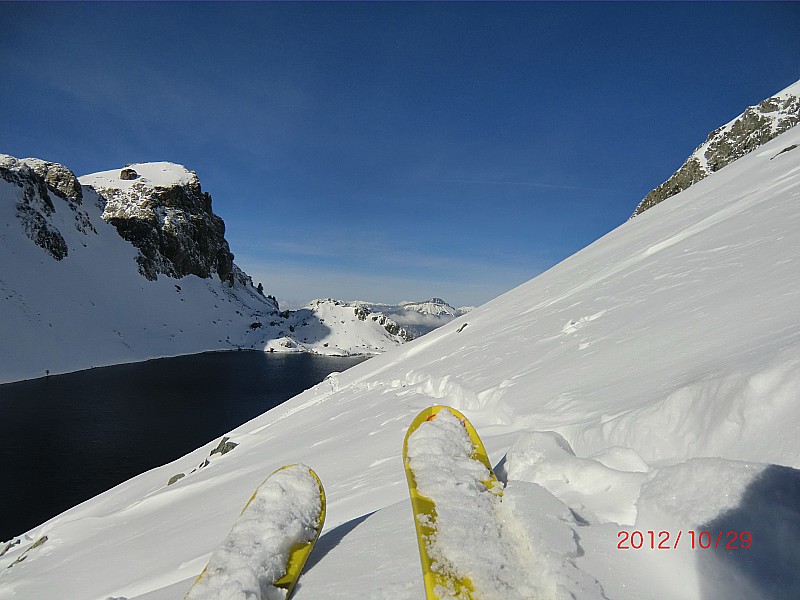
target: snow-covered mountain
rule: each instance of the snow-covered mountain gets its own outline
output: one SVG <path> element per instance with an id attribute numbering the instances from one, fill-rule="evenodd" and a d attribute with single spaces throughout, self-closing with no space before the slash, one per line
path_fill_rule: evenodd
<path id="1" fill-rule="evenodd" d="M 405 330 L 409 338 L 413 339 L 426 334 L 435 329 L 472 310 L 474 307 L 455 308 L 440 298 L 434 298 L 423 301 L 406 301 L 396 305 L 359 301 L 351 303 L 368 310 L 385 314 Z"/>
<path id="2" fill-rule="evenodd" d="M 225 225 L 211 209 L 211 195 L 202 191 L 196 173 L 171 163 L 145 163 L 77 178 L 68 168 L 55 163 L 0 155 L 0 311 L 0 345 L 5 360 L 0 361 L 0 383 L 92 367 L 209 350 L 244 348 L 274 351 L 307 351 L 331 354 L 376 354 L 402 343 L 410 336 L 386 315 L 374 314 L 367 319 L 360 311 L 336 302 L 317 302 L 297 312 L 281 312 L 273 296 L 266 297 L 236 265 L 224 235 Z"/>
<path id="3" fill-rule="evenodd" d="M 432 299 L 420 302 L 415 302 L 409 301 L 400 303 L 400 307 L 404 310 L 418 312 L 422 314 L 428 314 L 436 316 L 449 316 L 456 317 L 467 312 L 453 307 L 440 298 L 432 298 Z"/>
<path id="4" fill-rule="evenodd" d="M 124 168 L 87 175 L 80 178 L 80 183 L 91 187 L 105 200 L 102 218 L 116 228 L 121 236 L 133 244 L 140 251 L 137 260 L 141 274 L 150 280 L 155 280 L 160 273 L 177 279 L 191 274 L 205 279 L 215 274 L 221 280 L 233 283 L 235 275 L 232 253 L 224 236 L 225 226 L 221 218 L 213 213 L 211 196 L 202 190 L 198 176 L 181 165 L 165 162 L 128 165 Z"/>
<path id="5" fill-rule="evenodd" d="M 218 441 L 123 484 L 15 538 L 0 559 L 0 599 L 43 600 L 62 596 L 77 599 L 177 600 L 182 598 L 258 483 L 279 465 L 302 462 L 312 466 L 324 482 L 328 499 L 327 523 L 294 596 L 297 600 L 326 598 L 419 599 L 424 596 L 413 524 L 400 451 L 407 426 L 422 407 L 445 402 L 464 412 L 476 426 L 506 487 L 502 499 L 505 541 L 529 568 L 502 573 L 511 599 L 534 586 L 542 599 L 770 599 L 795 597 L 800 585 L 800 401 L 800 149 L 800 128 L 794 128 L 629 222 L 542 275 L 425 336 L 350 369 L 230 432 L 234 450 L 207 458 Z M 187 476 L 168 486 L 178 472 Z"/>
<path id="6" fill-rule="evenodd" d="M 385 314 L 369 310 L 356 304 L 333 299 L 319 299 L 311 302 L 301 309 L 294 311 L 284 311 L 268 322 L 264 322 L 266 333 L 255 332 L 258 345 L 269 351 L 291 352 L 296 351 L 331 355 L 378 354 L 412 339 L 407 331 L 396 322 Z M 254 323 L 253 327 L 260 330 L 261 323 Z"/>
<path id="7" fill-rule="evenodd" d="M 754 106 L 748 107 L 742 114 L 710 133 L 705 142 L 700 145 L 668 180 L 649 193 L 638 205 L 631 218 L 635 217 L 660 202 L 686 189 L 690 186 L 761 146 L 800 122 L 800 80 L 780 92 Z"/>

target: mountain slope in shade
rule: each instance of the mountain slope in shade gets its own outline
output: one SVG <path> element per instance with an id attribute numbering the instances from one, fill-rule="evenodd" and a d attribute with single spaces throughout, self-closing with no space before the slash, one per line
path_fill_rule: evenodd
<path id="1" fill-rule="evenodd" d="M 749 107 L 740 115 L 725 125 L 710 133 L 705 142 L 698 147 L 679 169 L 665 182 L 649 193 L 638 205 L 631 218 L 635 217 L 651 207 L 676 194 L 752 151 L 786 131 L 800 122 L 800 80 L 780 92 L 754 106 Z"/>

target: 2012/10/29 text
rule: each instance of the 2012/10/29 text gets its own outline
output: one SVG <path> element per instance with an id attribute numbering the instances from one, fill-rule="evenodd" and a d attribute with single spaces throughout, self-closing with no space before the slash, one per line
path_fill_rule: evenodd
<path id="1" fill-rule="evenodd" d="M 637 550 L 641 549 L 662 550 L 674 550 L 679 547 L 688 547 L 692 549 L 714 549 L 735 550 L 750 549 L 753 544 L 753 537 L 750 531 L 723 531 L 713 532 L 707 531 L 681 530 L 674 532 L 664 530 L 660 531 L 649 530 L 645 531 L 634 530 L 630 531 L 623 530 L 618 532 L 617 550 Z"/>

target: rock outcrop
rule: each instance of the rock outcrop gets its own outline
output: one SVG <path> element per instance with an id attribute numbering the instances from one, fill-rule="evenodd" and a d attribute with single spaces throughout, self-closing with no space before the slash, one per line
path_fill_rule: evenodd
<path id="1" fill-rule="evenodd" d="M 207 192 L 203 192 L 197 175 L 183 166 L 170 163 L 147 163 L 128 166 L 121 170 L 109 171 L 81 177 L 81 183 L 91 186 L 106 202 L 102 218 L 116 227 L 120 235 L 134 245 L 140 252 L 137 261 L 141 274 L 153 281 L 161 274 L 176 278 L 192 275 L 208 278 L 216 274 L 220 280 L 233 284 L 234 279 L 243 275 L 233 264 L 234 257 L 224 236 L 225 228 L 223 220 L 212 212 L 212 198 Z"/>
<path id="2" fill-rule="evenodd" d="M 96 233 L 87 213 L 81 209 L 83 198 L 82 190 L 74 173 L 60 164 L 30 158 L 19 159 L 6 155 L 0 155 L 0 178 L 20 188 L 22 192 L 16 205 L 17 216 L 27 237 L 56 260 L 63 260 L 69 253 L 68 246 L 62 233 L 54 223 L 51 217 L 57 210 L 53 199 L 64 204 L 64 208 L 69 211 L 75 228 L 83 234 Z"/>
<path id="3" fill-rule="evenodd" d="M 649 193 L 639 204 L 631 217 L 631 219 L 666 199 L 673 196 L 759 147 L 794 126 L 800 123 L 800 82 L 797 82 L 776 95 L 748 108 L 739 116 L 724 126 L 710 133 L 705 142 L 699 146 L 680 168 L 665 182 Z"/>

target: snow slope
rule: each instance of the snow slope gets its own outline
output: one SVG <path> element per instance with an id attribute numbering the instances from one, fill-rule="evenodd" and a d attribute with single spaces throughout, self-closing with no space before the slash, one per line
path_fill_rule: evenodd
<path id="1" fill-rule="evenodd" d="M 800 150 L 780 151 L 800 143 L 800 129 L 795 128 L 616 230 L 539 277 L 421 338 L 341 373 L 231 432 L 237 448 L 167 487 L 170 476 L 201 464 L 213 444 L 125 483 L 29 531 L 0 558 L 0 598 L 34 600 L 64 597 L 78 599 L 180 600 L 228 530 L 256 485 L 279 465 L 300 462 L 312 466 L 324 483 L 328 500 L 327 524 L 297 589 L 296 600 L 320 598 L 421 599 L 424 594 L 400 451 L 406 428 L 421 407 L 445 402 L 464 412 L 479 430 L 499 476 L 508 481 L 501 504 L 546 598 L 636 599 L 792 598 L 800 587 L 800 318 Z"/>

